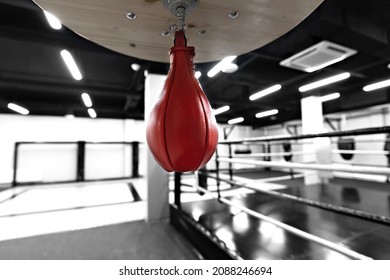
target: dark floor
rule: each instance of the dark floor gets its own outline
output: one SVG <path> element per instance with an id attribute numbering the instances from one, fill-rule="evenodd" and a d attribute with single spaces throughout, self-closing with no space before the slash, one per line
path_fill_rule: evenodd
<path id="1" fill-rule="evenodd" d="M 344 255 L 293 235 L 271 224 L 249 216 L 242 212 L 238 213 L 226 205 L 214 200 L 186 203 L 182 206 L 184 211 L 190 214 L 201 224 L 219 237 L 231 249 L 235 251 L 244 259 L 347 259 Z M 375 259 L 390 259 L 390 226 L 384 225 L 337 213 L 274 197 L 264 194 L 257 193 L 231 198 L 231 200 L 272 218 L 331 241 L 342 244 L 351 249 Z M 374 213 L 381 215 L 390 216 L 390 188 L 389 184 L 347 179 L 334 179 L 327 185 L 318 185 L 304 186 L 302 180 L 295 179 L 281 182 L 288 187 L 282 191 L 305 197 Z"/>
<path id="2" fill-rule="evenodd" d="M 80 260 L 116 260 L 196 260 L 200 257 L 190 244 L 168 223 L 163 223 L 149 224 L 142 221 L 138 221 L 89 229 L 66 232 L 32 237 L 0 242 L 0 260 L 16 260 L 20 259 L 29 260 L 44 260 L 53 259 Z"/>

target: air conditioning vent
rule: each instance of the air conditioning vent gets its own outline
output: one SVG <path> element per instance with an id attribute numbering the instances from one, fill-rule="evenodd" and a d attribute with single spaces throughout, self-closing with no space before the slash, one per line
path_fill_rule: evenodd
<path id="1" fill-rule="evenodd" d="M 313 72 L 343 60 L 357 53 L 357 51 L 353 49 L 334 43 L 327 41 L 323 41 L 295 55 L 280 62 L 280 65 L 283 66 L 299 70 L 306 72 Z"/>

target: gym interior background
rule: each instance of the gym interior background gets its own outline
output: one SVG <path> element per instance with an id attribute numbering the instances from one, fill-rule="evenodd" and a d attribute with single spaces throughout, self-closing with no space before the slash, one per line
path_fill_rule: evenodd
<path id="1" fill-rule="evenodd" d="M 220 141 L 217 152 L 205 168 L 196 173 L 171 173 L 151 171 L 145 139 L 145 107 L 148 91 L 158 95 L 170 64 L 125 55 L 96 44 L 62 25 L 61 29 L 51 28 L 42 9 L 31 0 L 0 0 L 0 259 L 367 259 L 390 259 L 390 207 L 389 170 L 390 97 L 388 88 L 390 76 L 390 0 L 333 0 L 317 1 L 318 6 L 301 22 L 282 36 L 234 59 L 234 66 L 213 77 L 206 75 L 216 62 L 197 63 L 198 78 L 213 108 L 218 125 Z M 72 54 L 84 78 L 77 80 L 71 76 L 60 55 L 64 48 Z M 340 77 L 338 81 L 310 90 L 302 89 L 305 85 L 334 76 Z M 30 113 L 23 115 L 10 110 L 10 103 L 25 107 Z M 237 7 L 238 15 L 227 20 L 245 20 L 246 7 Z M 89 94 L 91 105 L 84 104 L 82 93 Z M 172 45 L 172 34 L 160 38 Z M 196 30 L 195 34 L 206 37 L 212 34 Z M 123 10 L 123 20 L 132 25 Z M 142 47 L 130 42 L 129 48 Z M 156 5 L 155 1 L 146 1 L 146 5 Z M 233 10 L 225 9 L 227 18 Z M 267 95 L 263 90 L 272 88 Z"/>

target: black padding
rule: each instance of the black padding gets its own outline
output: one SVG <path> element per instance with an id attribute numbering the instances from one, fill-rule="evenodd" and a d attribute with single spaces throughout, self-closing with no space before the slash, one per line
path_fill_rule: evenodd
<path id="1" fill-rule="evenodd" d="M 252 153 L 250 149 L 237 149 L 233 152 L 236 154 L 250 154 Z"/>
<path id="2" fill-rule="evenodd" d="M 354 188 L 348 187 L 346 187 L 342 189 L 342 197 L 343 201 L 347 202 L 358 203 L 360 202 L 360 196 L 358 190 Z"/>
<path id="3" fill-rule="evenodd" d="M 208 189 L 208 186 L 207 177 L 205 173 L 202 173 L 208 171 L 204 168 L 203 168 L 199 170 L 203 172 L 199 172 L 198 175 L 198 180 L 199 186 L 205 189 Z M 199 191 L 198 192 L 200 195 L 204 195 L 205 193 L 201 191 Z"/>
<path id="4" fill-rule="evenodd" d="M 390 152 L 390 135 L 387 135 L 385 141 L 384 147 L 384 151 Z M 390 154 L 385 155 L 388 157 L 389 163 L 390 161 Z"/>
<path id="5" fill-rule="evenodd" d="M 288 142 L 286 142 L 282 144 L 283 146 L 283 148 L 284 152 L 289 153 L 287 152 L 291 152 L 292 148 L 290 143 Z M 289 155 L 284 155 L 284 157 L 285 161 L 290 162 L 291 162 L 293 155 L 291 154 Z"/>
<path id="6" fill-rule="evenodd" d="M 339 150 L 347 150 L 351 151 L 355 150 L 355 140 L 352 138 L 339 138 L 337 144 Z M 353 154 L 345 153 L 340 153 L 341 157 L 345 160 L 350 160 L 352 159 L 354 155 Z"/>

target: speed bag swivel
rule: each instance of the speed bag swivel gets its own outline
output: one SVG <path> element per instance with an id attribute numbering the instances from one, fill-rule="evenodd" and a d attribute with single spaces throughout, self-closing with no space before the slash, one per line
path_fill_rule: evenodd
<path id="1" fill-rule="evenodd" d="M 150 114 L 149 121 L 147 125 L 146 136 L 149 148 L 155 159 L 163 169 L 169 172 L 184 172 L 195 171 L 204 166 L 210 159 L 215 151 L 218 141 L 218 133 L 216 121 L 207 98 L 194 74 L 193 58 L 195 54 L 194 47 L 190 47 L 186 46 L 186 39 L 183 31 L 176 31 L 174 45 L 170 50 L 170 68 L 162 91 Z"/>

